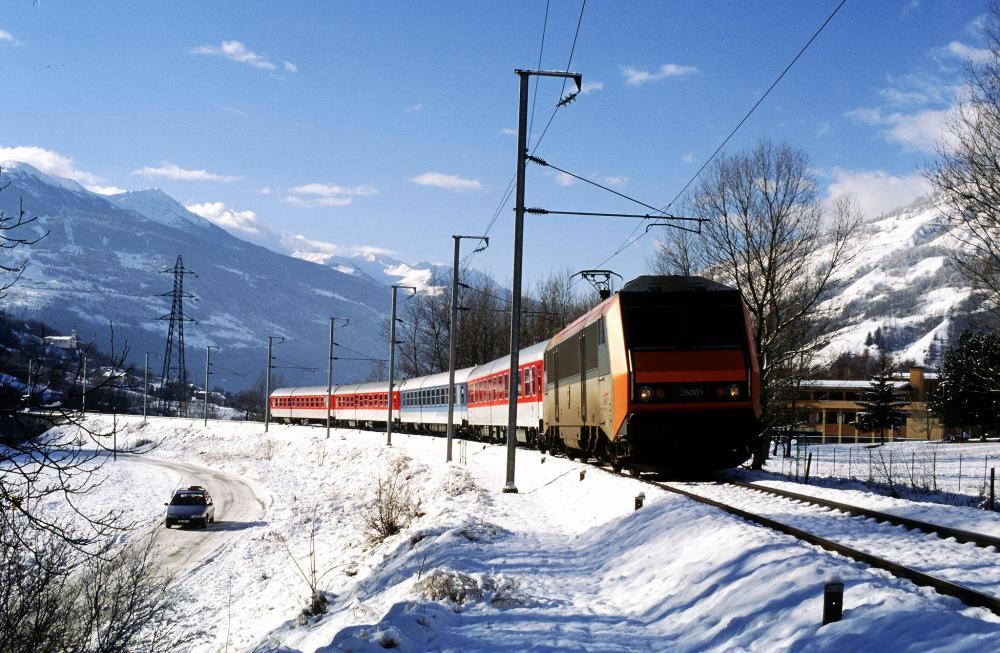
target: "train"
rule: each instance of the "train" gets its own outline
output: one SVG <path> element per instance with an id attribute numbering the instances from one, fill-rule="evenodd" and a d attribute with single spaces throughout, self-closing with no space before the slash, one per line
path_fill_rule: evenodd
<path id="1" fill-rule="evenodd" d="M 748 310 L 738 290 L 702 276 L 639 276 L 548 339 L 520 350 L 518 373 L 510 380 L 508 356 L 455 372 L 454 432 L 460 437 L 498 443 L 506 441 L 509 393 L 517 392 L 517 442 L 579 459 L 596 458 L 618 471 L 701 472 L 737 466 L 749 458 L 754 439 L 761 431 L 760 373 Z M 286 423 L 326 423 L 328 408 L 334 426 L 385 430 L 391 400 L 393 429 L 416 433 L 445 433 L 448 407 L 448 373 L 440 373 L 396 382 L 390 397 L 388 382 L 336 385 L 328 395 L 326 386 L 278 388 L 268 397 L 271 418 Z"/>

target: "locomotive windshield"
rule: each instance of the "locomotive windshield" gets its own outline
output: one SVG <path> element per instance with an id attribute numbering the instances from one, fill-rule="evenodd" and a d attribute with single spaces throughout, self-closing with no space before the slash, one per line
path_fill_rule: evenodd
<path id="1" fill-rule="evenodd" d="M 746 340 L 742 308 L 737 305 L 657 305 L 625 306 L 624 311 L 625 329 L 629 344 L 634 349 L 690 349 L 713 348 L 740 348 Z"/>

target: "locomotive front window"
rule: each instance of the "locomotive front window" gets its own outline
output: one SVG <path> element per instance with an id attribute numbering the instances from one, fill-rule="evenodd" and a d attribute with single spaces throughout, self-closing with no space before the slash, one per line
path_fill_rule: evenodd
<path id="1" fill-rule="evenodd" d="M 687 321 L 692 344 L 697 347 L 738 347 L 745 338 L 743 330 L 743 317 L 741 307 L 729 305 L 730 306 L 707 306 L 687 307 Z"/>
<path id="2" fill-rule="evenodd" d="M 736 348 L 741 346 L 745 340 L 743 315 L 740 306 L 735 305 L 695 306 L 636 306 L 625 309 L 625 325 L 629 343 L 633 349 L 687 349 L 710 348 Z"/>

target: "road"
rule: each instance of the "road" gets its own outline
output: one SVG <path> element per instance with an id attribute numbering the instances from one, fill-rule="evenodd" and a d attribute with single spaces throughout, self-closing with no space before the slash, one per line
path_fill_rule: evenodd
<path id="1" fill-rule="evenodd" d="M 180 477 L 178 488 L 196 484 L 206 487 L 213 496 L 216 506 L 215 523 L 209 524 L 206 529 L 177 528 L 165 529 L 161 520 L 155 527 L 157 544 L 163 550 L 162 563 L 165 568 L 182 576 L 190 574 L 215 557 L 218 552 L 251 529 L 265 526 L 266 503 L 254 492 L 252 487 L 237 476 L 198 465 L 167 460 L 146 455 L 119 455 L 119 459 L 130 463 L 171 471 Z"/>

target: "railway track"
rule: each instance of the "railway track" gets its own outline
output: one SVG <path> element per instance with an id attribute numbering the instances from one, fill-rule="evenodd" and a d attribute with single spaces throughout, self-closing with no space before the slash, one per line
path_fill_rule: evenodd
<path id="1" fill-rule="evenodd" d="M 871 566 L 958 599 L 968 606 L 985 608 L 1000 616 L 1000 538 L 929 523 L 787 491 L 729 480 L 715 483 L 677 483 L 641 479 L 646 483 L 720 509 L 729 513 Z"/>

